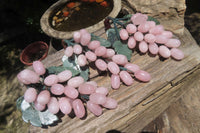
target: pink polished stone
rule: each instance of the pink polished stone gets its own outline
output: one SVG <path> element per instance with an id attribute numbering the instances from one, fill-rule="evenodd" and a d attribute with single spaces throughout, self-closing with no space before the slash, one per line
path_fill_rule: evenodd
<path id="1" fill-rule="evenodd" d="M 182 60 L 184 57 L 184 53 L 180 50 L 176 48 L 172 48 L 171 51 L 171 55 L 174 59 L 178 60 Z"/>
<path id="2" fill-rule="evenodd" d="M 141 70 L 139 70 L 135 72 L 134 75 L 138 80 L 145 82 L 147 82 L 151 80 L 151 77 L 149 73 L 145 71 Z"/>

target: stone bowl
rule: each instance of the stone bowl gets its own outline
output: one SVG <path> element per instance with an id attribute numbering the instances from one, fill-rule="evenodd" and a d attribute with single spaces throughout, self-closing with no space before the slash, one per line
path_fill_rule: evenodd
<path id="1" fill-rule="evenodd" d="M 37 41 L 35 42 L 34 42 L 30 44 L 26 47 L 23 50 L 20 55 L 20 61 L 24 64 L 29 66 L 32 65 L 33 61 L 39 60 L 40 61 L 46 58 L 48 54 L 48 50 L 49 48 L 48 44 L 42 41 Z"/>
<path id="2" fill-rule="evenodd" d="M 51 16 L 53 11 L 60 7 L 62 5 L 69 1 L 70 0 L 59 0 L 59 1 L 55 3 L 50 7 L 47 9 L 43 15 L 40 20 L 40 24 L 42 29 L 48 36 L 58 39 L 67 39 L 72 38 L 73 34 L 74 31 L 59 31 L 54 29 L 51 25 L 49 21 L 49 19 Z M 120 11 L 121 9 L 121 0 L 112 0 L 113 2 L 113 8 L 111 12 L 110 12 L 108 16 L 112 17 L 116 17 Z M 104 26 L 104 19 L 102 20 L 96 24 L 93 25 L 85 28 L 87 31 L 91 33 L 100 29 Z M 105 19 L 107 17 L 106 15 Z"/>

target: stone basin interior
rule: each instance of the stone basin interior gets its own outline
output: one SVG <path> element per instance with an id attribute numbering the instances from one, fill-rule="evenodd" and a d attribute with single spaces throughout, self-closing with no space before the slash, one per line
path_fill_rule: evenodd
<path id="1" fill-rule="evenodd" d="M 109 4 L 108 5 L 107 7 L 100 5 L 100 3 L 94 2 L 83 2 L 79 0 L 70 0 L 65 3 L 59 6 L 51 12 L 51 14 L 49 18 L 49 23 L 52 28 L 58 31 L 67 31 L 69 32 L 74 31 L 91 26 L 98 23 L 98 22 L 102 21 L 105 17 L 109 15 L 113 8 L 113 0 L 107 0 L 105 1 Z M 52 24 L 53 20 L 53 16 L 54 18 L 58 12 L 63 10 L 66 5 L 71 2 L 74 2 L 79 4 L 78 7 L 78 11 L 77 9 L 72 11 L 69 16 L 66 17 L 60 24 L 54 25 Z"/>

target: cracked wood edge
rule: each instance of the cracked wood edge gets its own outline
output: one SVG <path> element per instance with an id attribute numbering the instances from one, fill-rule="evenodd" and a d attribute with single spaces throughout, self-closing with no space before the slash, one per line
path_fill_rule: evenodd
<path id="1" fill-rule="evenodd" d="M 154 99 L 150 99 L 152 98 L 152 96 L 148 98 L 144 101 L 142 102 L 134 108 L 133 109 L 130 114 L 121 119 L 127 119 L 127 121 L 125 120 L 122 121 L 126 121 L 126 126 L 121 128 L 120 126 L 118 129 L 124 132 L 130 133 L 138 132 L 144 128 L 148 123 L 152 121 L 157 117 L 171 105 L 171 103 L 173 103 L 178 100 L 181 96 L 187 92 L 188 92 L 191 87 L 196 87 L 193 85 L 197 84 L 198 81 L 195 82 L 195 79 L 200 78 L 200 67 L 199 65 L 198 69 L 191 70 L 186 77 L 185 77 L 177 84 L 175 86 L 171 86 L 170 84 L 160 90 L 161 91 L 156 92 L 158 96 Z M 164 90 L 167 93 L 163 93 Z M 147 101 L 151 101 L 149 102 L 147 104 Z"/>

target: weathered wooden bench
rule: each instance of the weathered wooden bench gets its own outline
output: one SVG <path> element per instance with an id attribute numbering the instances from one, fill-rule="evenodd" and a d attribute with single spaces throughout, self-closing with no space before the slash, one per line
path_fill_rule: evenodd
<path id="1" fill-rule="evenodd" d="M 147 54 L 141 55 L 136 52 L 135 51 L 130 61 L 138 65 L 143 69 L 151 74 L 152 78 L 151 82 L 145 83 L 134 81 L 133 86 L 126 86 L 122 84 L 119 90 L 111 90 L 110 80 L 110 76 L 95 76 L 99 74 L 95 70 L 91 69 L 91 73 L 90 76 L 92 80 L 97 81 L 98 85 L 108 87 L 110 90 L 109 95 L 118 101 L 118 105 L 117 109 L 112 110 L 108 110 L 104 109 L 102 116 L 97 117 L 92 114 L 88 111 L 87 117 L 83 120 L 76 118 L 71 118 L 67 116 L 62 117 L 62 122 L 59 122 L 58 125 L 45 129 L 33 127 L 31 130 L 36 131 L 49 132 L 56 133 L 54 132 L 64 133 L 68 132 L 73 133 L 83 132 L 87 133 L 91 133 L 95 132 L 102 133 L 113 129 L 121 131 L 130 133 L 139 131 L 150 122 L 158 116 L 174 102 L 185 92 L 189 89 L 191 89 L 187 86 L 196 81 L 196 72 L 200 73 L 199 72 L 200 64 L 200 48 L 185 27 L 183 34 L 178 36 L 182 43 L 180 49 L 185 53 L 185 58 L 181 61 L 177 61 L 171 58 L 164 60 L 160 60 L 159 56 L 151 57 Z M 62 65 L 61 59 L 63 55 L 64 50 L 61 50 L 49 56 L 44 60 L 45 67 L 52 66 Z M 97 34 L 101 34 L 100 30 Z"/>
<path id="2" fill-rule="evenodd" d="M 185 58 L 181 61 L 177 61 L 171 58 L 165 60 L 161 60 L 158 56 L 153 57 L 146 54 L 142 55 L 134 51 L 131 61 L 132 62 L 140 66 L 144 70 L 150 73 L 152 77 L 151 81 L 147 83 L 143 83 L 135 80 L 132 86 L 126 86 L 122 84 L 119 90 L 111 90 L 110 80 L 110 76 L 97 76 L 98 74 L 96 70 L 90 69 L 90 78 L 98 83 L 99 86 L 104 86 L 109 88 L 109 96 L 117 100 L 118 102 L 118 106 L 115 110 L 110 110 L 104 109 L 102 115 L 98 117 L 87 111 L 87 116 L 85 119 L 81 120 L 77 118 L 71 118 L 67 115 L 61 118 L 62 122 L 58 122 L 56 126 L 52 126 L 44 129 L 30 126 L 30 132 L 67 133 L 104 133 L 113 130 L 129 133 L 138 132 L 142 129 L 149 123 L 157 117 L 182 95 L 190 89 L 190 85 L 198 81 L 196 78 L 200 76 L 196 75 L 200 73 L 200 49 L 191 35 L 187 29 L 183 27 L 182 21 L 180 20 L 177 25 L 177 27 L 170 26 L 170 22 L 166 23 L 167 29 L 172 29 L 176 30 L 176 36 L 180 39 L 182 43 L 180 49 L 185 53 Z M 60 50 L 55 53 L 50 55 L 43 61 L 46 67 L 53 66 L 58 66 L 62 64 L 61 58 L 64 54 L 64 50 Z M 128 1 L 130 6 L 134 7 L 136 11 L 147 12 L 151 10 L 140 8 L 136 3 L 134 6 L 133 2 L 141 3 L 139 0 L 126 0 L 125 3 Z M 94 33 L 101 36 L 105 38 L 105 33 L 103 29 L 102 29 Z M 180 11 L 184 8 L 181 6 L 177 8 L 177 13 L 185 13 Z M 164 3 L 159 0 L 150 0 L 156 4 Z M 175 3 L 180 0 L 170 0 L 169 2 L 173 1 Z M 165 20 L 166 19 L 161 19 L 161 25 Z M 180 31 L 178 27 L 181 25 L 182 27 Z M 162 9 L 164 13 L 167 10 Z M 147 2 L 148 5 L 147 0 L 142 0 Z"/>

